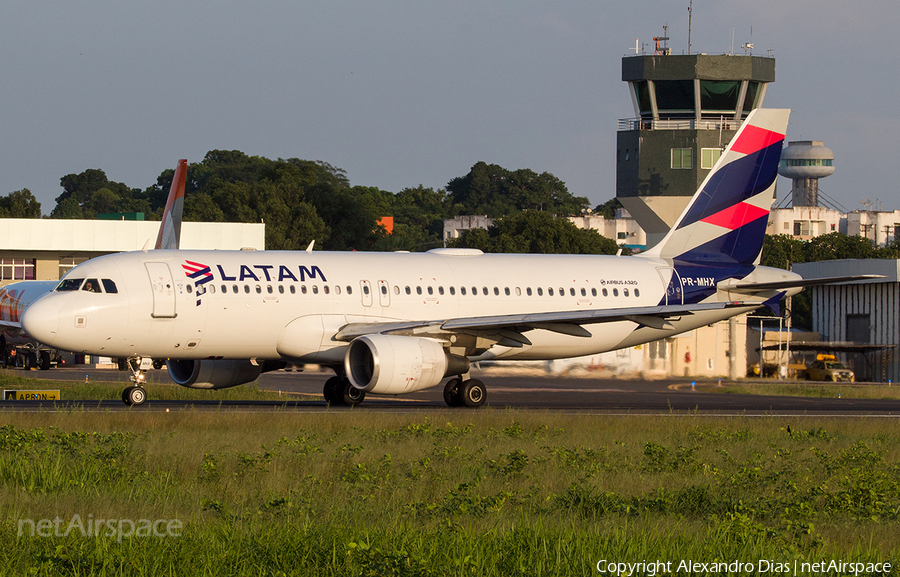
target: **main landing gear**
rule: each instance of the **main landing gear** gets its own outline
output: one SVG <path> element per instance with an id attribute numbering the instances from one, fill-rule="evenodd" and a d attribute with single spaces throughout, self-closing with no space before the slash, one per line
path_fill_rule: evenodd
<path id="1" fill-rule="evenodd" d="M 487 395 L 485 385 L 480 380 L 474 379 L 463 380 L 461 376 L 451 379 L 445 386 L 443 396 L 447 405 L 451 407 L 480 407 L 485 403 Z"/>
<path id="2" fill-rule="evenodd" d="M 361 403 L 365 397 L 365 391 L 359 389 L 353 386 L 347 378 L 342 376 L 336 376 L 328 379 L 325 383 L 323 393 L 326 401 L 331 405 L 355 406 Z"/>
<path id="3" fill-rule="evenodd" d="M 139 406 L 145 403 L 147 399 L 147 393 L 143 386 L 145 381 L 145 374 L 147 369 L 143 368 L 144 364 L 141 359 L 126 359 L 127 368 L 131 370 L 132 374 L 129 378 L 134 384 L 124 389 L 121 397 L 124 404 L 128 406 Z"/>

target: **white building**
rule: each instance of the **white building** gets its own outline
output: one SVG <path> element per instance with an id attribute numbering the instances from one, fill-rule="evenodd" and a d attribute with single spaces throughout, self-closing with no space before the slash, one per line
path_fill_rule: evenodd
<path id="1" fill-rule="evenodd" d="M 822 207 L 805 207 L 797 206 L 792 208 L 774 209 L 770 211 L 766 234 L 773 235 L 785 234 L 801 240 L 808 240 L 815 237 L 836 232 L 847 234 L 847 226 L 846 215 L 838 211 Z"/>
<path id="2" fill-rule="evenodd" d="M 894 211 L 854 211 L 847 214 L 847 234 L 871 239 L 878 247 L 895 242 L 900 236 L 900 210 Z"/>
<path id="3" fill-rule="evenodd" d="M 108 220 L 18 219 L 0 219 L 0 285 L 20 280 L 57 280 L 76 265 L 97 256 L 119 252 L 141 250 L 149 242 L 150 249 L 154 246 L 161 222 L 152 221 Z M 261 250 L 265 248 L 265 225 L 261 223 L 212 223 L 182 222 L 180 245 L 182 249 L 230 249 L 253 248 Z"/>

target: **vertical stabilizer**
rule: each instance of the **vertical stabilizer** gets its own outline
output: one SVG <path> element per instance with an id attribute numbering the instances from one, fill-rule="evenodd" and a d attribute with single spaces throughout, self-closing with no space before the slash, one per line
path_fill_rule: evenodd
<path id="1" fill-rule="evenodd" d="M 770 208 L 774 199 L 775 182 L 790 111 L 786 109 L 755 109 L 750 114 L 673 227 L 660 243 L 644 254 L 649 256 L 696 264 L 756 265 L 762 249 Z"/>
<path id="2" fill-rule="evenodd" d="M 184 196 L 185 191 L 187 160 L 182 158 L 178 162 L 170 189 L 156 242 L 154 249 L 179 249 Z"/>

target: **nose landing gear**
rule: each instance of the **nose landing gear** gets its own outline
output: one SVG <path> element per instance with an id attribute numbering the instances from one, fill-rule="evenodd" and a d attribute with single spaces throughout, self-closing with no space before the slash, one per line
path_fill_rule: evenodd
<path id="1" fill-rule="evenodd" d="M 124 389 L 121 397 L 124 404 L 130 406 L 139 406 L 145 403 L 147 396 L 146 390 L 144 389 L 145 375 L 147 371 L 152 365 L 152 359 L 133 358 L 126 361 L 127 368 L 131 370 L 132 374 L 129 378 L 134 384 Z"/>

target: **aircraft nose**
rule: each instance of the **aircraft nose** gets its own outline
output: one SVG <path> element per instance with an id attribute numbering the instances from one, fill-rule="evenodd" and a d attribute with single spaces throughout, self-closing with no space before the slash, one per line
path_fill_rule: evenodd
<path id="1" fill-rule="evenodd" d="M 21 321 L 24 331 L 31 337 L 45 344 L 51 344 L 58 333 L 60 311 L 56 303 L 51 300 L 45 299 L 39 299 L 25 310 Z"/>

